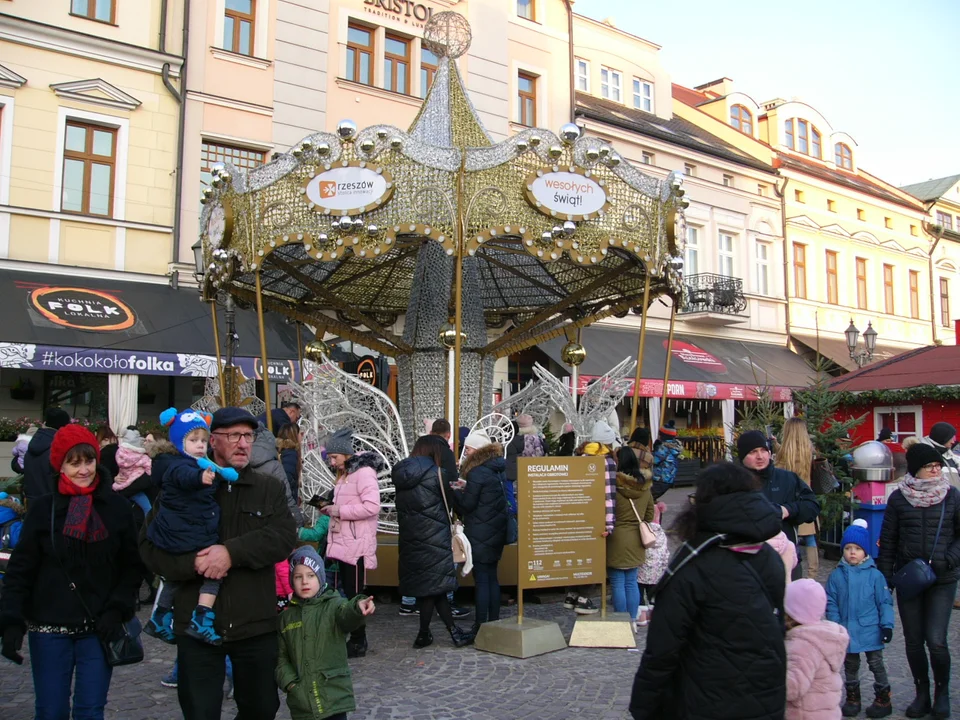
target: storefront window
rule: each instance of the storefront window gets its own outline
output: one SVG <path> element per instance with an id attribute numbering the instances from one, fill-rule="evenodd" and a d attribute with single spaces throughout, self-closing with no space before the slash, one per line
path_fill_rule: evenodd
<path id="1" fill-rule="evenodd" d="M 45 378 L 43 407 L 58 406 L 66 410 L 72 418 L 88 420 L 102 420 L 107 417 L 108 407 L 108 392 L 107 375 L 91 373 L 59 373 L 47 372 Z"/>

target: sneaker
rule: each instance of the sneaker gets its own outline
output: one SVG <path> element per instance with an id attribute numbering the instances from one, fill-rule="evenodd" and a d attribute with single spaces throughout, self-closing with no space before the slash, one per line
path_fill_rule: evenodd
<path id="1" fill-rule="evenodd" d="M 400 604 L 399 615 L 402 616 L 419 616 L 419 609 L 415 606 Z"/>
<path id="2" fill-rule="evenodd" d="M 599 612 L 599 610 L 592 602 L 589 598 L 581 596 L 577 598 L 574 610 L 576 614 L 584 615 L 595 614 Z"/>
<path id="3" fill-rule="evenodd" d="M 147 622 L 143 629 L 144 633 L 150 636 L 169 644 L 175 644 L 175 637 L 173 631 L 173 616 L 172 609 L 157 607 Z"/>
<path id="4" fill-rule="evenodd" d="M 178 676 L 177 671 L 175 666 L 174 669 L 167 675 L 161 679 L 161 686 L 169 688 L 178 688 Z"/>
<path id="5" fill-rule="evenodd" d="M 567 593 L 564 600 L 563 607 L 571 610 L 575 608 L 577 604 L 578 597 L 576 593 Z"/>
<path id="6" fill-rule="evenodd" d="M 185 632 L 186 635 L 194 639 L 213 645 L 218 646 L 222 644 L 222 638 L 216 631 L 214 627 L 215 612 L 211 609 L 198 605 L 194 611 L 189 624 Z"/>
<path id="7" fill-rule="evenodd" d="M 465 617 L 470 615 L 472 611 L 469 609 L 454 605 L 451 605 L 451 610 L 453 618 L 460 618 Z"/>

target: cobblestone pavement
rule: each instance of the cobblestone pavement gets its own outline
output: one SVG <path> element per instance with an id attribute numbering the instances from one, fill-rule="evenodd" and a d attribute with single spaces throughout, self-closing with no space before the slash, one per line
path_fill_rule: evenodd
<path id="1" fill-rule="evenodd" d="M 419 624 L 415 617 L 398 617 L 396 600 L 378 599 L 378 608 L 369 625 L 370 653 L 363 659 L 351 661 L 359 710 L 349 716 L 354 720 L 508 720 L 526 718 L 545 720 L 617 720 L 629 717 L 626 712 L 631 686 L 645 639 L 645 630 L 638 635 L 638 651 L 571 648 L 524 661 L 468 649 L 454 650 L 436 617 L 433 622 L 435 644 L 420 651 L 411 647 Z M 144 663 L 115 670 L 106 717 L 127 720 L 158 720 L 180 717 L 175 692 L 158 684 L 174 660 L 174 648 L 145 637 L 147 658 Z M 20 668 L 0 659 L 0 716 L 5 720 L 26 720 L 32 717 L 33 693 L 28 661 Z M 912 698 L 912 684 L 904 653 L 903 638 L 898 630 L 884 655 L 893 688 L 895 718 L 903 718 L 902 711 Z M 526 616 L 557 621 L 568 640 L 575 620 L 572 611 L 563 610 L 560 593 L 542 594 L 543 604 L 525 603 Z M 960 646 L 960 611 L 953 612 L 949 641 L 955 653 Z M 687 492 L 676 490 L 667 495 L 671 512 L 684 503 Z M 864 700 L 872 701 L 871 680 L 864 662 Z M 225 701 L 223 719 L 236 715 L 233 701 Z M 821 562 L 821 578 L 823 582 L 836 563 Z M 960 696 L 955 689 L 954 709 L 960 710 Z M 515 615 L 515 607 L 504 608 L 504 617 Z M 277 717 L 290 718 L 285 705 Z"/>

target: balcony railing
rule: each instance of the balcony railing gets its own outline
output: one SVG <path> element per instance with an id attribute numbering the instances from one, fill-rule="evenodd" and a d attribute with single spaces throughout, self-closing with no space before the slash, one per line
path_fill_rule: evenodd
<path id="1" fill-rule="evenodd" d="M 710 273 L 685 276 L 686 298 L 680 313 L 701 313 L 706 312 L 733 315 L 743 314 L 747 307 L 747 302 L 743 294 L 743 284 L 741 279 Z"/>

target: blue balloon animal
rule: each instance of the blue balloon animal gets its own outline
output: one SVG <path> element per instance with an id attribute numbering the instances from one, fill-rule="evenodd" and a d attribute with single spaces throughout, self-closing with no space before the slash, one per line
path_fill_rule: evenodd
<path id="1" fill-rule="evenodd" d="M 228 482 L 232 483 L 238 480 L 239 476 L 238 472 L 232 467 L 223 468 L 219 466 L 206 457 L 197 458 L 197 462 L 201 469 L 206 470 L 210 470 L 219 475 Z"/>

